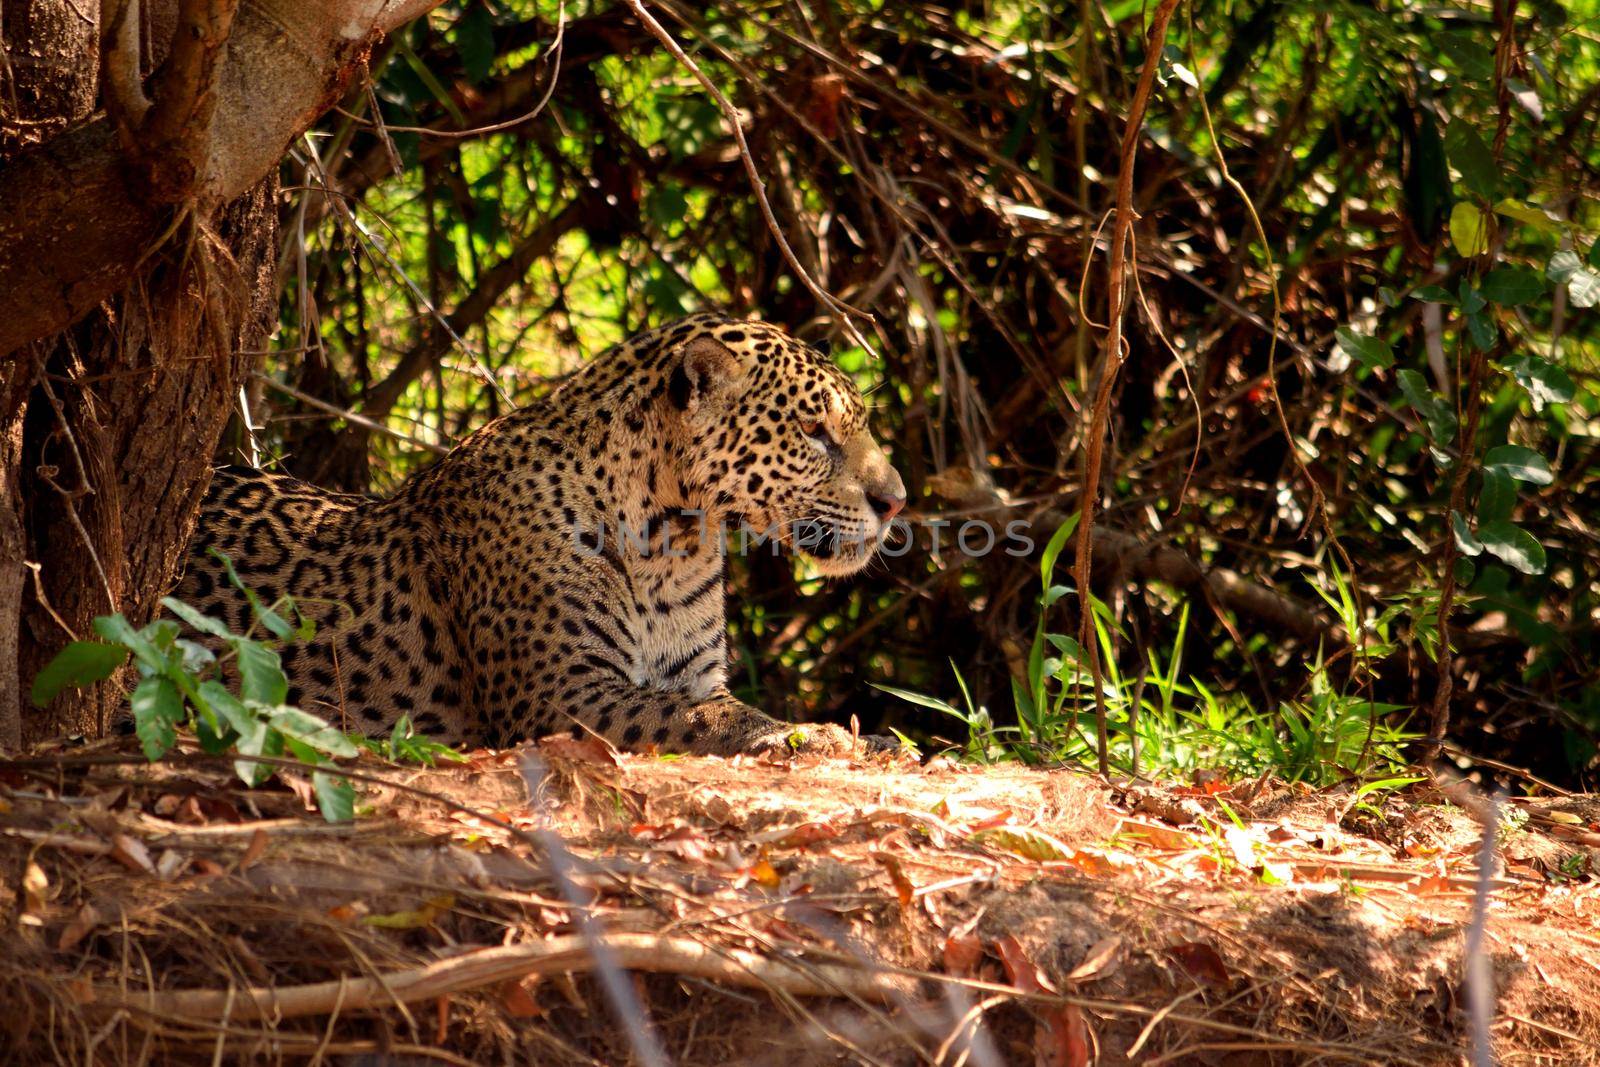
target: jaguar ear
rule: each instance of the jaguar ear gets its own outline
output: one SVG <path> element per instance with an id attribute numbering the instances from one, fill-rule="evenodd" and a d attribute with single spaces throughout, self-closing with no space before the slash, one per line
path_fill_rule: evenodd
<path id="1" fill-rule="evenodd" d="M 743 369 L 736 354 L 724 344 L 709 335 L 693 339 L 685 344 L 670 376 L 668 392 L 672 404 L 681 411 L 692 415 L 709 401 L 715 401 L 730 392 L 734 384 L 742 375 Z"/>

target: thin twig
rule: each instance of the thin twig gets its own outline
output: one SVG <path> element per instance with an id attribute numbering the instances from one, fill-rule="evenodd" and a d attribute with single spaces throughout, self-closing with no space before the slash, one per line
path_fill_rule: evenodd
<path id="1" fill-rule="evenodd" d="M 839 300 L 826 291 L 801 263 L 784 234 L 769 201 L 762 176 L 746 141 L 739 112 L 720 89 L 687 54 L 676 40 L 645 8 L 642 0 L 627 0 L 629 7 L 642 24 L 680 64 L 684 66 L 713 98 L 730 129 L 763 217 L 787 264 L 810 292 L 825 308 L 840 316 L 853 341 L 870 354 L 875 351 L 854 326 L 851 315 L 870 321 L 871 314 Z"/>
<path id="2" fill-rule="evenodd" d="M 1096 708 L 1098 761 L 1100 773 L 1109 774 L 1107 713 L 1102 684 L 1098 643 L 1094 634 L 1091 584 L 1092 568 L 1092 535 L 1113 387 L 1124 357 L 1122 334 L 1126 286 L 1125 265 L 1133 218 L 1132 197 L 1134 166 L 1140 133 L 1164 43 L 1167 27 L 1179 0 L 1163 0 L 1155 12 L 1146 39 L 1146 56 L 1125 126 L 1122 142 L 1111 247 L 1108 330 L 1097 390 L 1086 436 L 1080 520 L 1077 535 L 1076 581 L 1081 609 L 1079 641 L 1088 658 Z"/>

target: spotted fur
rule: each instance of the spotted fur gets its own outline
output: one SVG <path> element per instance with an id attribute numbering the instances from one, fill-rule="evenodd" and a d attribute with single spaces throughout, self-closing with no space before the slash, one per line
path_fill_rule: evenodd
<path id="1" fill-rule="evenodd" d="M 821 354 L 769 325 L 702 314 L 639 336 L 602 355 L 548 397 L 489 424 L 385 500 L 334 494 L 293 479 L 240 468 L 219 470 L 208 493 L 178 596 L 242 628 L 250 610 L 208 549 L 228 554 L 244 582 L 268 598 L 291 593 L 322 621 L 315 637 L 282 650 L 293 701 L 368 733 L 385 732 L 404 713 L 420 730 L 451 743 L 501 743 L 586 727 L 620 746 L 721 754 L 758 751 L 795 743 L 796 730 L 735 699 L 727 690 L 724 525 L 773 530 L 826 574 L 845 575 L 865 566 L 904 499 L 903 483 L 868 432 L 862 400 L 850 379 Z M 836 753 L 851 741 L 839 726 L 807 725 L 798 734 L 802 748 Z"/>

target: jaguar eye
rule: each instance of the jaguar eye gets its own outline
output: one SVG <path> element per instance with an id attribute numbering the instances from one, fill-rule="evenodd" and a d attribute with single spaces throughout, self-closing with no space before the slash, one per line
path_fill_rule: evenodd
<path id="1" fill-rule="evenodd" d="M 807 436 L 825 442 L 831 442 L 831 436 L 824 425 L 818 421 L 806 421 L 801 423 L 802 432 Z"/>

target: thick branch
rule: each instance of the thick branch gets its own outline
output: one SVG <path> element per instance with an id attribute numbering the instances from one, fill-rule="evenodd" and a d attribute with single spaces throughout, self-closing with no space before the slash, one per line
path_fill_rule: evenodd
<path id="1" fill-rule="evenodd" d="M 403 355 L 393 371 L 369 390 L 362 405 L 362 414 L 369 419 L 381 419 L 388 414 L 408 386 L 449 349 L 455 336 L 459 336 L 483 320 L 501 297 L 522 280 L 535 262 L 549 254 L 561 237 L 579 226 L 585 212 L 581 196 L 537 227 L 507 256 L 483 274 L 474 288 L 444 320 L 448 328 L 435 328 Z"/>
<path id="2" fill-rule="evenodd" d="M 293 986 L 260 986 L 241 990 L 201 989 L 143 992 L 104 988 L 96 992 L 102 1005 L 155 1015 L 215 1019 L 230 1013 L 233 1019 L 282 1019 L 360 1010 L 431 999 L 539 975 L 584 972 L 594 968 L 594 955 L 583 936 L 569 935 L 548 940 L 478 949 L 419 967 L 380 975 Z M 803 962 L 766 956 L 734 947 L 713 947 L 695 939 L 647 933 L 614 932 L 604 935 L 605 944 L 621 966 L 629 970 L 699 977 L 743 988 L 778 990 L 793 996 L 827 997 L 848 996 L 880 1004 L 908 994 L 915 984 L 900 976 L 849 965 Z"/>
<path id="3" fill-rule="evenodd" d="M 206 68 L 204 41 L 194 51 L 176 47 L 171 87 L 159 76 L 155 91 L 169 93 L 170 117 L 162 100 L 155 101 L 150 118 L 163 115 L 161 129 L 174 129 L 179 140 L 208 107 L 214 110 L 203 145 L 186 149 L 204 163 L 190 187 L 205 204 L 219 204 L 242 194 L 276 166 L 288 144 L 336 100 L 365 59 L 375 39 L 438 4 L 437 0 L 255 0 L 235 14 L 220 69 Z M 171 224 L 171 208 L 138 188 L 110 118 L 102 116 L 6 163 L 0 182 L 0 357 L 68 325 L 122 288 Z M 211 81 L 214 73 L 215 93 L 202 91 Z M 208 11 L 195 16 L 206 24 Z"/>

